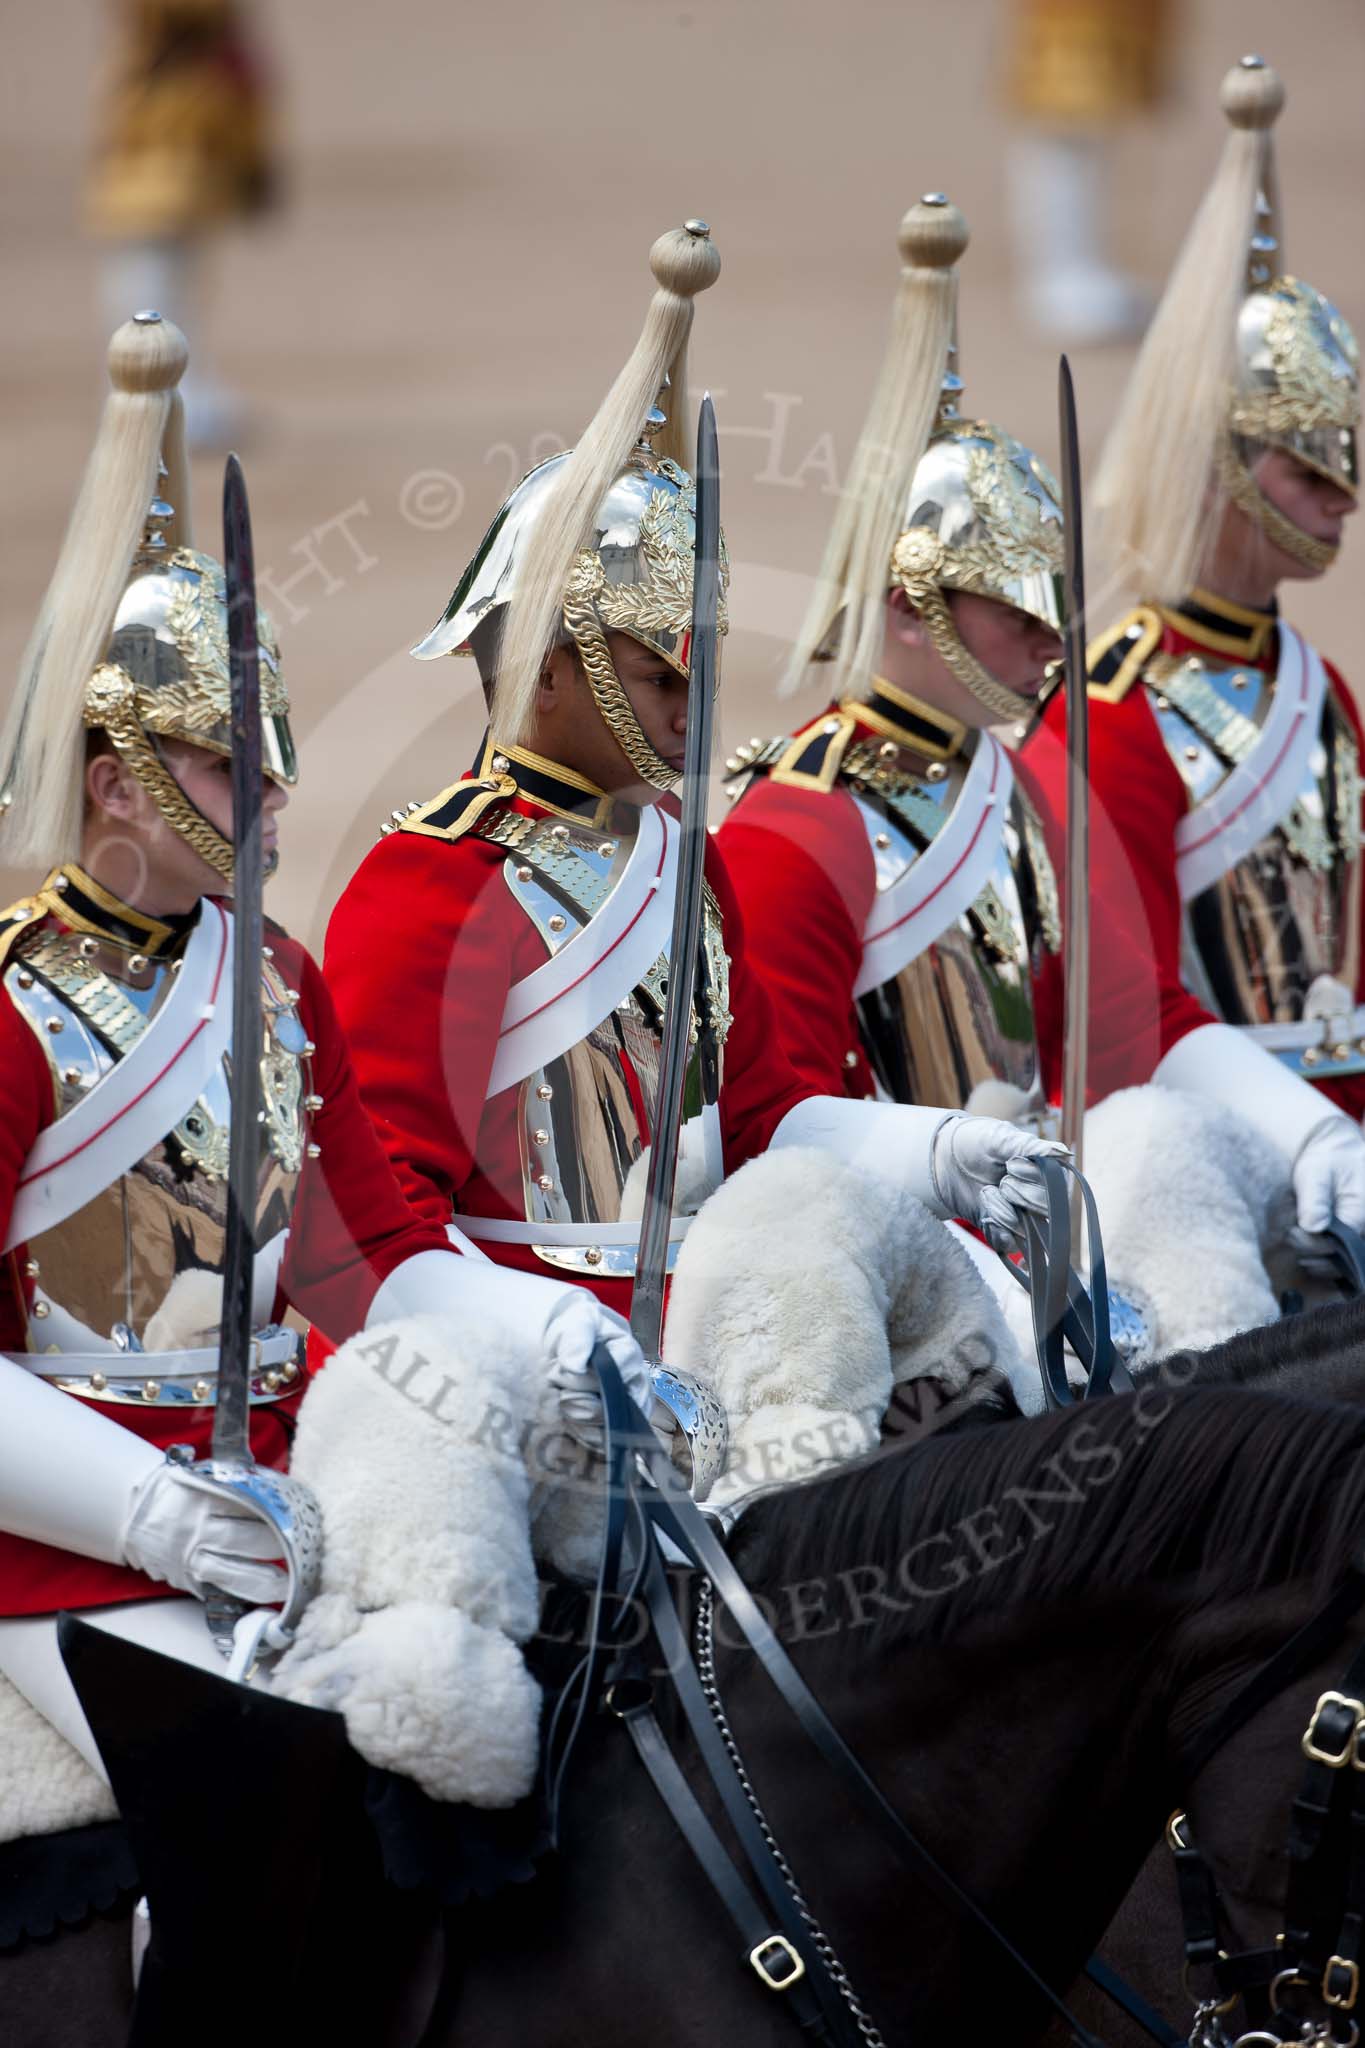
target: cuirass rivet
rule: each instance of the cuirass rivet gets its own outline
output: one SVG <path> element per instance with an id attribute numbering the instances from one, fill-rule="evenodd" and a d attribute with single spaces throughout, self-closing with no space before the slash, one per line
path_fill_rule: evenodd
<path id="1" fill-rule="evenodd" d="M 17 977 L 20 988 L 25 990 L 30 989 L 34 986 L 35 978 L 31 972 L 21 971 Z"/>
<path id="2" fill-rule="evenodd" d="M 559 932 L 564 930 L 566 926 L 566 918 L 562 915 L 557 913 L 550 916 L 547 921 L 549 929 L 554 932 Z"/>
<path id="3" fill-rule="evenodd" d="M 926 779 L 932 782 L 942 781 L 946 776 L 947 770 L 943 763 L 939 762 L 930 762 L 926 770 Z"/>
<path id="4" fill-rule="evenodd" d="M 851 1069 L 856 1068 L 859 1062 L 859 1056 L 857 1050 L 851 1049 L 844 1054 L 844 1064 L 846 1068 Z"/>
<path id="5" fill-rule="evenodd" d="M 537 1128 L 532 1132 L 532 1141 L 538 1146 L 544 1146 L 550 1142 L 550 1134 L 547 1129 Z"/>
<path id="6" fill-rule="evenodd" d="M 584 1255 L 586 1263 L 591 1266 L 596 1266 L 602 1264 L 603 1253 L 599 1247 L 588 1247 Z"/>
<path id="7" fill-rule="evenodd" d="M 64 1070 L 63 1076 L 64 1082 L 68 1085 L 75 1085 L 81 1080 L 81 1072 L 79 1068 L 70 1067 Z"/>
<path id="8" fill-rule="evenodd" d="M 193 1398 L 197 1401 L 202 1402 L 208 1399 L 210 1391 L 208 1382 L 202 1379 L 197 1379 L 192 1385 L 191 1390 Z"/>
<path id="9" fill-rule="evenodd" d="M 59 1017 L 49 1017 L 46 1021 L 46 1027 L 51 1034 L 56 1035 L 61 1033 L 64 1028 L 64 1020 Z"/>
<path id="10" fill-rule="evenodd" d="M 874 845 L 881 850 L 888 849 L 892 843 L 889 835 L 885 833 L 879 833 L 875 835 Z"/>
<path id="11" fill-rule="evenodd" d="M 157 1399 L 161 1392 L 161 1383 L 154 1379 L 149 1379 L 144 1382 L 141 1390 L 143 1398 L 149 1401 Z"/>
<path id="12" fill-rule="evenodd" d="M 566 843 L 570 836 L 569 829 L 566 825 L 560 824 L 552 828 L 551 837 L 559 843 Z"/>
<path id="13" fill-rule="evenodd" d="M 887 740 L 880 744 L 878 751 L 880 757 L 884 760 L 893 760 L 897 755 L 899 750 L 895 741 Z"/>
<path id="14" fill-rule="evenodd" d="M 97 1371 L 90 1375 L 90 1384 L 92 1391 L 101 1392 L 105 1390 L 108 1384 L 106 1375 Z"/>
<path id="15" fill-rule="evenodd" d="M 321 1095 L 314 1093 L 307 1095 L 304 1099 L 304 1106 L 310 1113 L 315 1113 L 321 1110 L 324 1105 L 324 1099 Z"/>
<path id="16" fill-rule="evenodd" d="M 314 1056 L 316 1052 L 316 1045 L 310 1040 L 305 1040 L 302 1050 L 302 1056 L 306 1058 L 310 1058 Z"/>
<path id="17" fill-rule="evenodd" d="M 553 1095 L 553 1089 L 550 1084 L 542 1082 L 535 1090 L 538 1099 L 545 1101 L 551 1100 Z"/>
<path id="18" fill-rule="evenodd" d="M 38 1260 L 31 1258 L 24 1263 L 25 1276 L 36 1279 L 40 1273 L 40 1265 Z"/>
<path id="19" fill-rule="evenodd" d="M 1185 758 L 1191 762 L 1197 762 L 1200 757 L 1200 751 L 1198 747 L 1194 745 L 1190 745 L 1183 750 Z"/>
<path id="20" fill-rule="evenodd" d="M 616 841 L 608 840 L 601 843 L 599 850 L 601 856 L 608 859 L 613 857 L 617 851 Z"/>
<path id="21" fill-rule="evenodd" d="M 315 1142 L 311 1142 L 306 1148 L 307 1157 L 312 1160 L 318 1159 L 321 1155 L 321 1147 Z"/>
<path id="22" fill-rule="evenodd" d="M 50 1313 L 49 1304 L 43 1301 L 39 1301 L 34 1304 L 32 1313 L 36 1319 L 46 1319 Z"/>
<path id="23" fill-rule="evenodd" d="M 273 1369 L 264 1373 L 262 1377 L 262 1384 L 266 1391 L 272 1393 L 277 1392 L 281 1383 L 279 1373 Z"/>
<path id="24" fill-rule="evenodd" d="M 81 955 L 86 958 L 92 957 L 98 951 L 98 941 L 92 937 L 85 937 L 80 940 L 78 949 Z"/>
<path id="25" fill-rule="evenodd" d="M 533 870 L 528 865 L 521 865 L 516 870 L 516 879 L 522 883 L 529 883 L 533 877 Z"/>
<path id="26" fill-rule="evenodd" d="M 537 1180 L 537 1185 L 541 1191 L 548 1194 L 554 1192 L 554 1184 L 551 1176 L 542 1174 Z"/>
<path id="27" fill-rule="evenodd" d="M 130 973 L 141 973 L 148 967 L 148 957 L 140 953 L 135 953 L 130 956 L 128 963 Z"/>
<path id="28" fill-rule="evenodd" d="M 292 1360 L 285 1363 L 282 1369 L 282 1377 L 285 1382 L 292 1382 L 299 1377 L 299 1366 Z"/>

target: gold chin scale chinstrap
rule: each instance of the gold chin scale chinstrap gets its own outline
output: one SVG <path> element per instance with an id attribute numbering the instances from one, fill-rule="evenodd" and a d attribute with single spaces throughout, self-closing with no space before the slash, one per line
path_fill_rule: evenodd
<path id="1" fill-rule="evenodd" d="M 564 607 L 565 622 L 571 632 L 601 718 L 643 782 L 664 792 L 673 789 L 679 780 L 678 772 L 667 764 L 652 747 L 643 732 L 616 673 L 607 642 L 591 605 L 567 601 Z"/>
<path id="2" fill-rule="evenodd" d="M 1323 541 L 1304 532 L 1265 497 L 1225 436 L 1218 446 L 1215 462 L 1218 479 L 1229 500 L 1250 519 L 1274 545 L 1318 574 L 1330 568 L 1339 551 L 1339 543 Z"/>
<path id="3" fill-rule="evenodd" d="M 1031 720 L 1038 708 L 1033 701 L 1011 691 L 996 681 L 966 647 L 957 631 L 948 603 L 937 588 L 928 588 L 921 594 L 910 593 L 935 648 L 949 670 L 993 716 L 1001 721 L 1015 722 Z"/>
<path id="4" fill-rule="evenodd" d="M 160 759 L 137 718 L 134 681 L 122 668 L 104 663 L 94 671 L 85 694 L 84 724 L 105 731 L 123 760 L 152 799 L 166 821 L 215 872 L 231 883 L 233 872 L 232 845 L 193 806 Z"/>

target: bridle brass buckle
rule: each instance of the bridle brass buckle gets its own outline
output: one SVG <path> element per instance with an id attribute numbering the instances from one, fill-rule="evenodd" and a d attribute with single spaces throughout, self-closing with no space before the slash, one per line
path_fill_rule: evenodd
<path id="1" fill-rule="evenodd" d="M 1301 1741 L 1302 1752 L 1309 1759 L 1335 1769 L 1344 1768 L 1352 1759 L 1354 1730 L 1365 1717 L 1365 1702 L 1330 1689 L 1320 1696 Z M 1323 1714 L 1334 1706 L 1351 1711 L 1355 1724 L 1345 1737 L 1340 1750 L 1325 1750 L 1316 1740 Z"/>
<path id="2" fill-rule="evenodd" d="M 806 1966 L 800 1954 L 784 1935 L 774 1933 L 761 1941 L 750 1951 L 748 1961 L 768 1989 L 779 1992 L 788 1990 L 806 1974 Z"/>
<path id="3" fill-rule="evenodd" d="M 1356 2004 L 1360 1986 L 1360 1968 L 1356 1961 L 1334 1954 L 1328 1960 L 1322 1976 L 1321 1993 L 1324 2003 L 1340 2010 L 1352 2010 Z M 1340 1988 L 1342 1977 L 1345 1981 L 1344 1988 Z"/>

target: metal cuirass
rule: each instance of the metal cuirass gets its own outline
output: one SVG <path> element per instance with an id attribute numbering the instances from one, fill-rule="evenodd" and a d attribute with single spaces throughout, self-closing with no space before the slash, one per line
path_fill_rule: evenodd
<path id="1" fill-rule="evenodd" d="M 1037 814 L 1016 781 L 988 879 L 966 910 L 890 979 L 857 998 L 863 1043 L 880 1086 L 892 1100 L 965 1107 L 981 1083 L 1002 1082 L 1023 1097 L 1018 1119 L 1044 1124 L 1048 1117 L 1035 1025 L 1032 977 L 1044 949 L 1054 952 L 1060 947 L 1060 910 L 1057 884 Z M 967 762 L 960 756 L 941 765 L 940 773 L 885 792 L 868 786 L 856 797 L 865 814 L 876 812 L 871 839 L 879 896 L 901 881 L 948 821 L 965 781 Z"/>
<path id="2" fill-rule="evenodd" d="M 1186 904 L 1184 978 L 1195 993 L 1228 1022 L 1253 1029 L 1279 1057 L 1305 1076 L 1365 1072 L 1365 1048 L 1353 1026 L 1358 971 L 1360 864 L 1360 771 L 1355 734 L 1329 688 L 1297 793 L 1282 821 L 1219 879 Z M 1195 809 L 1208 800 L 1257 742 L 1276 689 L 1275 679 L 1251 664 L 1240 666 L 1209 655 L 1157 656 L 1144 671 L 1144 682 L 1162 737 Z M 1340 1026 L 1303 1033 L 1306 1022 L 1340 1018 Z M 1298 1032 L 1318 1043 L 1279 1043 Z"/>
<path id="3" fill-rule="evenodd" d="M 605 1277 L 634 1275 L 649 1144 L 658 1093 L 660 1039 L 668 997 L 669 963 L 666 944 L 647 972 L 583 1037 L 518 1083 L 518 1131 L 525 1224 L 518 1234 L 547 1264 L 561 1271 Z M 479 825 L 478 836 L 510 848 L 503 875 L 510 893 L 554 957 L 602 913 L 626 871 L 635 844 L 632 831 L 609 833 L 573 820 L 533 818 L 508 810 Z M 686 1116 L 668 1263 L 672 1267 L 688 1218 L 722 1176 L 717 1100 L 729 1023 L 729 970 L 718 905 L 709 887 L 705 890 L 702 952 L 693 1021 L 693 1050 L 684 1095 Z"/>
<path id="4" fill-rule="evenodd" d="M 98 1400 L 158 1406 L 205 1406 L 213 1400 L 226 1223 L 230 1112 L 230 1051 L 219 1062 L 202 1092 L 143 1158 L 88 1198 L 72 1215 L 29 1240 L 27 1255 L 36 1293 L 28 1324 L 29 1364 L 67 1390 Z M 4 973 L 5 992 L 38 1037 L 50 1065 L 59 1117 L 100 1086 L 131 1050 L 174 986 L 177 963 L 153 959 L 145 985 L 135 986 L 96 965 L 76 934 L 41 924 L 19 938 Z M 291 992 L 269 959 L 261 962 L 265 1031 L 262 1063 L 263 1139 L 256 1218 L 258 1326 L 269 1324 L 278 1265 L 304 1155 L 309 1045 Z M 264 1330 L 251 1388 L 254 1401 L 277 1399 L 298 1377 L 294 1332 Z"/>

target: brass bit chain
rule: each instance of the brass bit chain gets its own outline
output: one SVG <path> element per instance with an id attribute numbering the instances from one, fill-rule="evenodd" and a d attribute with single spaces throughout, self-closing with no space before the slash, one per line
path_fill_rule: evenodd
<path id="1" fill-rule="evenodd" d="M 616 673 L 606 640 L 592 606 L 565 602 L 564 619 L 571 632 L 599 713 L 634 769 L 646 784 L 665 792 L 677 786 L 680 773 L 661 758 L 648 741 Z"/>
<path id="2" fill-rule="evenodd" d="M 1228 439 L 1224 438 L 1219 444 L 1215 463 L 1218 479 L 1229 498 L 1265 535 L 1277 547 L 1314 571 L 1323 572 L 1333 564 L 1339 551 L 1339 545 L 1310 536 L 1288 518 L 1263 495 Z"/>
<path id="3" fill-rule="evenodd" d="M 711 1715 L 729 1756 L 741 1788 L 821 1960 L 862 2035 L 872 2048 L 886 2048 L 875 2023 L 860 2005 L 844 1967 L 810 1909 L 755 1794 L 723 1706 L 715 1674 L 713 1589 L 710 1580 L 702 1575 L 695 1635 L 697 1672 Z"/>

